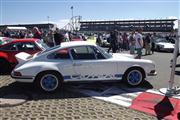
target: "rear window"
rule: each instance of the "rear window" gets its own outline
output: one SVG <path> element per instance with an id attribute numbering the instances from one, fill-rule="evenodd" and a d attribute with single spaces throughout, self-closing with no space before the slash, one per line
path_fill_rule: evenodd
<path id="1" fill-rule="evenodd" d="M 3 45 L 9 43 L 13 41 L 13 39 L 9 38 L 4 38 L 0 39 L 0 45 Z"/>
<path id="2" fill-rule="evenodd" d="M 49 59 L 70 59 L 70 57 L 68 49 L 62 49 L 57 51 L 53 53 L 52 53 L 46 57 Z"/>
<path id="3" fill-rule="evenodd" d="M 48 52 L 52 50 L 54 50 L 60 47 L 60 45 L 59 45 L 52 47 L 50 49 L 50 47 L 47 49 L 38 53 L 38 55 Z"/>

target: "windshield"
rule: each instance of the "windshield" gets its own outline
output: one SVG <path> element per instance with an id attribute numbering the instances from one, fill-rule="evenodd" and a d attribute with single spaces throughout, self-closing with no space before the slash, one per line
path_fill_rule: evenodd
<path id="1" fill-rule="evenodd" d="M 157 39 L 156 42 L 167 42 L 165 43 L 169 42 L 165 39 Z"/>
<path id="2" fill-rule="evenodd" d="M 42 40 L 37 40 L 36 42 L 38 46 L 44 50 L 45 50 L 49 48 Z"/>
<path id="3" fill-rule="evenodd" d="M 3 38 L 1 39 L 0 40 L 0 45 L 3 45 L 13 41 L 13 39 L 9 38 Z"/>
<path id="4" fill-rule="evenodd" d="M 98 50 L 103 54 L 104 54 L 106 58 L 112 58 L 112 55 L 105 51 L 105 49 L 99 46 L 97 46 Z"/>

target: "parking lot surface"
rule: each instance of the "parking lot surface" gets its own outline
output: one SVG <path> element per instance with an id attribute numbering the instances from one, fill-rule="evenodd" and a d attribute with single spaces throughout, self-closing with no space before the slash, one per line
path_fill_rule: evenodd
<path id="1" fill-rule="evenodd" d="M 120 105 L 107 102 L 97 99 L 93 98 L 94 93 L 89 97 L 82 93 L 87 91 L 79 92 L 74 89 L 80 86 L 84 86 L 78 84 L 77 86 L 74 84 L 65 84 L 63 88 L 61 88 L 55 93 L 44 93 L 40 91 L 32 84 L 27 84 L 14 82 L 9 75 L 0 75 L 0 120 L 27 120 L 40 120 L 38 119 L 47 120 L 55 119 L 60 120 L 104 120 L 155 120 L 158 118 L 153 116 L 124 107 Z M 144 85 L 140 87 L 145 90 L 152 89 L 157 89 L 167 87 L 171 69 L 170 66 L 170 61 L 172 57 L 172 53 L 159 53 L 155 52 L 155 54 L 147 56 L 143 56 L 143 58 L 148 59 L 155 61 L 158 74 L 154 79 L 144 83 Z M 91 88 L 88 88 L 89 91 L 96 91 L 96 93 L 102 93 L 107 90 L 113 88 L 114 86 L 120 88 L 120 89 L 125 87 L 124 85 L 110 84 L 98 84 L 94 86 L 92 82 Z M 179 65 L 180 61 L 178 58 L 177 63 L 175 81 L 174 85 L 179 87 L 180 83 L 179 73 L 180 69 Z M 122 89 L 122 90 L 124 93 L 124 89 Z M 125 94 L 120 94 L 123 96 Z"/>
<path id="2" fill-rule="evenodd" d="M 130 109 L 114 104 L 113 104 L 99 100 L 76 93 L 71 90 L 67 90 L 69 85 L 66 85 L 55 93 L 48 94 L 39 91 L 31 84 L 27 84 L 17 83 L 12 80 L 8 75 L 2 75 L 0 78 L 0 120 L 40 120 L 55 120 L 53 119 L 62 120 L 101 120 L 156 120 L 157 118 L 149 115 L 145 113 L 140 112 Z M 7 100 L 11 100 L 10 102 Z"/>

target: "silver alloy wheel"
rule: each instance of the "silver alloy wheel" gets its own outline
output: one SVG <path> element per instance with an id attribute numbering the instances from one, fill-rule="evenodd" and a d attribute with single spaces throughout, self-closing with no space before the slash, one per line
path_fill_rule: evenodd
<path id="1" fill-rule="evenodd" d="M 45 91 L 49 92 L 53 91 L 57 88 L 59 84 L 58 77 L 56 75 L 50 74 L 46 74 L 43 76 L 42 77 L 40 81 L 41 88 Z"/>
<path id="2" fill-rule="evenodd" d="M 136 86 L 140 84 L 142 82 L 143 78 L 142 72 L 138 70 L 134 69 L 130 71 L 127 75 L 127 80 L 128 84 L 132 86 Z"/>

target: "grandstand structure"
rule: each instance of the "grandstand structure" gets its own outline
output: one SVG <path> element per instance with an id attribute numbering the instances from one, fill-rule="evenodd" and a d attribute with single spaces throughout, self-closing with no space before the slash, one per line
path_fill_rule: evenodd
<path id="1" fill-rule="evenodd" d="M 130 31 L 135 30 L 139 28 L 142 28 L 143 30 L 143 32 L 171 32 L 175 29 L 173 29 L 174 25 L 174 21 L 178 20 L 176 19 L 155 19 L 151 20 L 123 20 L 99 21 L 80 21 L 80 31 L 83 32 L 106 32 L 115 30 L 122 31 Z"/>
<path id="2" fill-rule="evenodd" d="M 174 22 L 178 19 L 161 19 L 143 20 L 116 20 L 104 21 L 100 20 L 96 21 L 95 20 L 89 21 L 83 21 L 81 16 L 73 16 L 70 20 L 70 22 L 63 27 L 62 30 L 69 31 L 74 31 L 79 32 L 77 31 L 84 32 L 92 32 L 90 33 L 97 32 L 107 32 L 115 30 L 122 31 L 127 31 L 127 32 L 135 30 L 139 28 L 143 28 L 143 32 L 173 32 L 174 30 Z M 0 25 L 0 30 L 3 30 L 7 28 L 8 27 L 26 27 L 26 28 L 31 30 L 33 27 L 37 27 L 42 30 L 47 30 L 56 28 L 57 26 L 56 24 L 48 23 L 42 23 L 38 24 L 22 24 Z"/>

